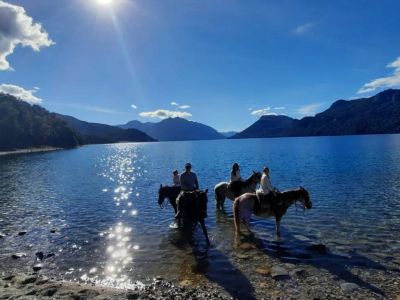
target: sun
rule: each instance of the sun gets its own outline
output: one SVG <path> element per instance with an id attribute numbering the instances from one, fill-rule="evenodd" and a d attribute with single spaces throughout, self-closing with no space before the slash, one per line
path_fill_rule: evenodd
<path id="1" fill-rule="evenodd" d="M 114 0 L 95 0 L 98 4 L 103 5 L 111 5 L 116 1 Z"/>

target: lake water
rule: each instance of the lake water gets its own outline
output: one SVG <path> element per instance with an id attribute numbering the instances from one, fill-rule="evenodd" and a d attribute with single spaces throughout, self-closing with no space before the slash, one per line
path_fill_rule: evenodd
<path id="1" fill-rule="evenodd" d="M 54 253 L 55 257 L 45 259 L 43 273 L 69 280 L 85 280 L 120 286 L 129 286 L 139 280 L 160 276 L 173 281 L 188 280 L 194 284 L 208 282 L 218 285 L 233 295 L 248 292 L 256 287 L 252 272 L 259 264 L 278 259 L 282 262 L 308 265 L 365 287 L 371 284 L 348 270 L 354 267 L 373 274 L 400 267 L 400 135 L 376 136 L 316 137 L 148 143 L 138 143 L 89 146 L 71 150 L 0 157 L 0 232 L 10 235 L 0 239 L 0 271 L 29 271 L 35 263 L 34 252 Z M 233 162 L 240 163 L 242 176 L 247 176 L 266 165 L 270 167 L 273 184 L 281 190 L 304 187 L 310 192 L 313 208 L 305 212 L 292 206 L 282 222 L 282 243 L 274 242 L 274 220 L 254 219 L 252 225 L 257 237 L 257 247 L 247 260 L 243 248 L 237 247 L 234 237 L 231 200 L 225 201 L 226 213 L 216 211 L 213 190 L 214 185 L 229 178 L 230 168 Z M 200 228 L 195 232 L 194 244 L 187 243 L 178 229 L 172 228 L 173 214 L 171 206 L 161 210 L 157 204 L 159 184 L 171 184 L 171 172 L 176 168 L 181 170 L 188 160 L 192 163 L 202 189 L 209 188 L 209 199 L 207 225 L 212 245 L 208 252 Z M 316 255 L 308 251 L 307 246 L 320 242 L 328 247 L 329 255 Z M 18 260 L 10 259 L 10 253 L 25 252 L 28 257 Z M 18 231 L 28 231 L 25 236 L 17 236 Z M 389 288 L 381 285 L 381 290 L 388 292 Z"/>

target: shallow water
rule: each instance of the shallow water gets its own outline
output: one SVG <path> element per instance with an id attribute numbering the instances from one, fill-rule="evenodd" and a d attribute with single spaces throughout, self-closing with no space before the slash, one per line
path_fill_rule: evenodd
<path id="1" fill-rule="evenodd" d="M 41 251 L 57 255 L 44 261 L 44 273 L 71 280 L 88 280 L 124 287 L 143 279 L 160 276 L 170 280 L 198 282 L 212 282 L 231 292 L 231 286 L 239 287 L 242 293 L 253 289 L 254 283 L 246 274 L 263 260 L 279 258 L 283 262 L 308 264 L 325 270 L 345 280 L 358 281 L 344 266 L 357 267 L 369 271 L 400 267 L 400 135 L 320 137 L 235 140 L 98 145 L 54 152 L 0 157 L 0 232 L 10 235 L 0 240 L 0 271 L 10 270 L 29 271 L 34 263 L 34 252 Z M 282 190 L 304 186 L 310 193 L 314 208 L 307 212 L 292 206 L 282 222 L 282 243 L 274 242 L 274 220 L 253 219 L 252 225 L 257 237 L 250 261 L 246 259 L 246 253 L 236 246 L 233 229 L 231 201 L 227 199 L 225 214 L 216 210 L 213 189 L 214 185 L 229 178 L 230 167 L 234 161 L 240 163 L 242 175 L 250 175 L 252 170 L 260 170 L 265 164 L 270 167 L 273 184 Z M 210 190 L 207 222 L 212 246 L 207 252 L 204 238 L 199 227 L 193 238 L 194 244 L 189 244 L 180 231 L 172 226 L 173 214 L 171 206 L 161 210 L 157 204 L 159 184 L 171 184 L 171 171 L 176 168 L 181 169 L 186 161 L 192 162 L 202 188 Z M 315 243 L 325 244 L 331 253 L 326 256 L 315 255 L 306 248 Z M 10 253 L 27 252 L 27 259 L 10 260 Z M 28 231 L 25 236 L 17 236 L 18 231 Z"/>

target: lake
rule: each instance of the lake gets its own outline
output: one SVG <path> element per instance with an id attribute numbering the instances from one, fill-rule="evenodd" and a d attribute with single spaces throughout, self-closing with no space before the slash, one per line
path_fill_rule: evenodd
<path id="1" fill-rule="evenodd" d="M 169 280 L 191 284 L 211 284 L 219 287 L 233 296 L 253 294 L 257 297 L 270 288 L 280 289 L 279 284 L 262 277 L 254 271 L 261 266 L 279 263 L 289 269 L 297 265 L 312 274 L 304 282 L 333 289 L 342 282 L 356 282 L 369 297 L 390 297 L 399 291 L 400 282 L 393 281 L 400 267 L 400 135 L 370 136 L 316 137 L 117 144 L 88 146 L 75 149 L 43 153 L 4 156 L 0 157 L 0 232 L 9 235 L 0 239 L 0 271 L 30 271 L 35 262 L 34 252 L 54 253 L 55 257 L 44 260 L 43 273 L 62 279 L 94 282 L 121 287 L 128 287 L 158 275 Z M 251 225 L 257 237 L 251 239 L 245 232 L 240 241 L 248 246 L 240 247 L 234 237 L 231 200 L 225 202 L 226 212 L 216 211 L 213 189 L 216 183 L 228 180 L 233 162 L 240 163 L 242 176 L 247 177 L 254 170 L 261 171 L 263 166 L 269 166 L 273 185 L 282 190 L 304 186 L 309 192 L 314 206 L 309 212 L 292 206 L 282 220 L 282 242 L 276 243 L 274 235 L 274 220 L 253 218 Z M 162 210 L 157 204 L 159 184 L 171 184 L 173 169 L 183 170 L 185 162 L 191 162 L 198 177 L 202 189 L 209 189 L 208 217 L 206 221 L 212 246 L 208 251 L 200 227 L 195 231 L 192 244 L 187 242 L 173 225 L 173 212 L 170 206 Z M 324 244 L 329 250 L 328 254 L 315 253 L 307 248 L 314 244 Z M 10 254 L 24 251 L 28 257 L 18 260 L 11 259 Z M 306 288 L 288 281 L 294 295 Z M 23 237 L 16 234 L 21 231 L 27 231 Z"/>

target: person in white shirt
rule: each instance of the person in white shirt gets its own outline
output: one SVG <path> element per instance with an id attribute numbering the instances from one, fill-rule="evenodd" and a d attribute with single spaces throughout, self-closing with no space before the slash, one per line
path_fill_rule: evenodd
<path id="1" fill-rule="evenodd" d="M 180 176 L 177 170 L 174 170 L 172 174 L 173 174 L 173 186 L 178 187 L 182 186 L 181 185 L 180 180 Z"/>
<path id="2" fill-rule="evenodd" d="M 239 163 L 234 163 L 232 167 L 230 179 L 231 182 L 236 181 L 237 181 L 241 180 L 240 169 L 239 165 L 237 164 Z"/>
<path id="3" fill-rule="evenodd" d="M 257 192 L 257 193 L 261 193 L 265 195 L 267 195 L 271 193 L 272 191 L 275 195 L 276 191 L 276 190 L 272 185 L 269 173 L 269 169 L 268 167 L 264 167 L 263 172 L 260 183 L 260 188 Z"/>

